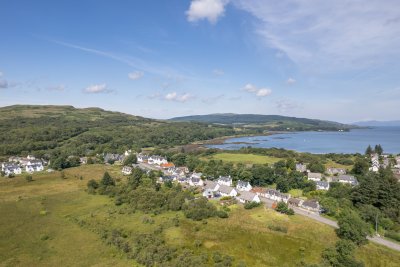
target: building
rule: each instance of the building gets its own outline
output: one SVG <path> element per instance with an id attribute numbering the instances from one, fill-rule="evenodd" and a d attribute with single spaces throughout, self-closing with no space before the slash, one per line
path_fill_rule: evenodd
<path id="1" fill-rule="evenodd" d="M 213 198 L 214 197 L 215 197 L 216 192 L 210 189 L 205 189 L 202 194 L 203 196 L 209 199 Z"/>
<path id="2" fill-rule="evenodd" d="M 302 199 L 296 198 L 290 198 L 288 201 L 288 203 L 290 206 L 299 207 L 302 205 L 303 201 Z"/>
<path id="3" fill-rule="evenodd" d="M 205 182 L 204 180 L 204 188 L 205 190 L 209 189 L 213 191 L 213 192 L 217 192 L 220 186 L 221 185 L 216 182 L 210 180 L 206 180 Z"/>
<path id="4" fill-rule="evenodd" d="M 252 192 L 246 191 L 242 191 L 237 197 L 237 200 L 238 198 L 239 202 L 244 203 L 253 202 L 260 203 L 260 199 L 258 195 Z"/>
<path id="5" fill-rule="evenodd" d="M 342 168 L 335 168 L 331 167 L 327 169 L 326 172 L 327 174 L 332 175 L 341 175 L 346 174 L 346 170 Z"/>
<path id="6" fill-rule="evenodd" d="M 132 174 L 132 167 L 126 166 L 125 165 L 122 169 L 122 173 L 125 175 L 129 175 Z"/>
<path id="7" fill-rule="evenodd" d="M 154 155 L 148 158 L 148 163 L 150 164 L 154 164 L 159 165 L 166 164 L 168 163 L 167 159 L 166 159 L 163 157 L 156 155 Z"/>
<path id="8" fill-rule="evenodd" d="M 231 176 L 220 176 L 217 181 L 217 183 L 221 185 L 232 186 L 233 184 Z"/>
<path id="9" fill-rule="evenodd" d="M 224 196 L 228 196 L 233 197 L 237 196 L 238 192 L 235 189 L 235 188 L 224 185 L 219 185 L 218 191 L 217 189 L 219 195 Z"/>
<path id="10" fill-rule="evenodd" d="M 308 180 L 315 181 L 321 181 L 322 178 L 322 174 L 320 173 L 315 173 L 309 172 L 308 175 Z"/>
<path id="11" fill-rule="evenodd" d="M 41 161 L 33 160 L 29 162 L 25 167 L 26 172 L 31 173 L 41 171 L 45 170 L 44 169 L 43 165 Z"/>
<path id="12" fill-rule="evenodd" d="M 253 188 L 252 187 L 249 182 L 239 180 L 237 183 L 236 189 L 240 191 L 249 191 Z"/>
<path id="13" fill-rule="evenodd" d="M 188 181 L 189 185 L 192 186 L 203 186 L 204 184 L 203 180 L 201 179 L 202 173 L 199 173 L 193 172 Z"/>
<path id="14" fill-rule="evenodd" d="M 137 161 L 141 163 L 145 163 L 147 162 L 149 157 L 147 155 L 139 153 L 138 155 L 137 153 Z"/>
<path id="15" fill-rule="evenodd" d="M 316 189 L 319 190 L 329 190 L 330 187 L 329 182 L 325 181 L 318 181 L 314 182 L 316 183 Z"/>
<path id="16" fill-rule="evenodd" d="M 288 194 L 281 193 L 280 191 L 272 189 L 267 189 L 264 196 L 262 196 L 268 199 L 273 200 L 277 202 L 283 202 L 287 203 L 290 198 L 290 195 Z"/>
<path id="17" fill-rule="evenodd" d="M 340 183 L 349 184 L 351 184 L 353 186 L 358 185 L 358 181 L 357 180 L 354 176 L 348 175 L 341 175 L 337 177 L 336 181 Z"/>
<path id="18" fill-rule="evenodd" d="M 300 207 L 309 211 L 316 212 L 320 213 L 320 206 L 317 200 L 307 200 L 301 203 Z"/>
<path id="19" fill-rule="evenodd" d="M 22 170 L 20 166 L 16 164 L 12 163 L 3 163 L 2 166 L 2 170 L 5 174 L 6 176 L 20 174 L 22 173 Z"/>
<path id="20" fill-rule="evenodd" d="M 299 163 L 297 164 L 296 165 L 296 171 L 301 172 L 306 172 L 307 170 L 307 166 L 304 164 Z"/>

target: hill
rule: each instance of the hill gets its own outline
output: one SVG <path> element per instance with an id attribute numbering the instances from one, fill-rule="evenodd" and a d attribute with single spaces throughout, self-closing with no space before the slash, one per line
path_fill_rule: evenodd
<path id="1" fill-rule="evenodd" d="M 245 114 L 244 114 L 220 113 L 222 114 L 196 115 L 172 118 L 171 121 L 202 122 L 206 123 L 241 126 L 247 128 L 263 127 L 263 128 L 271 130 L 295 130 L 299 131 L 306 130 L 347 130 L 355 127 L 353 126 L 330 121 L 303 118 L 291 117 L 276 115 Z"/>
<path id="2" fill-rule="evenodd" d="M 371 127 L 400 127 L 400 120 L 390 121 L 378 121 L 374 120 L 372 121 L 362 121 L 353 123 L 354 125 L 366 127 L 370 126 Z"/>
<path id="3" fill-rule="evenodd" d="M 137 149 L 145 147 L 166 147 L 187 144 L 195 141 L 204 140 L 227 135 L 234 135 L 235 131 L 231 127 L 216 125 L 210 127 L 202 123 L 184 122 L 174 122 L 150 119 L 117 112 L 106 111 L 99 108 L 75 108 L 71 106 L 44 106 L 17 105 L 0 108 L 0 156 L 34 153 L 37 157 L 46 154 L 86 155 L 107 152 L 122 152 L 128 149 Z"/>

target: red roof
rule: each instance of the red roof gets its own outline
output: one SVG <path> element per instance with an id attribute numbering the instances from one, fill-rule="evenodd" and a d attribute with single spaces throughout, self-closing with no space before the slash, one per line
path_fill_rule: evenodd
<path id="1" fill-rule="evenodd" d="M 174 167 L 175 165 L 172 163 L 167 163 L 165 164 L 161 164 L 161 167 L 166 168 Z"/>

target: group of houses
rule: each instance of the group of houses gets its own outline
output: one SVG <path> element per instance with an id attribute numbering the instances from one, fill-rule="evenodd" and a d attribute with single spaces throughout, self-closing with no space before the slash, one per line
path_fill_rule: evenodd
<path id="1" fill-rule="evenodd" d="M 45 170 L 44 169 L 44 164 L 48 164 L 46 163 L 48 162 L 42 159 L 37 159 L 33 156 L 31 155 L 26 156 L 28 157 L 22 157 L 14 156 L 9 158 L 8 162 L 5 162 L 1 163 L 1 170 L 6 176 L 22 174 L 20 173 L 24 172 L 31 173 L 41 171 Z"/>
<path id="2" fill-rule="evenodd" d="M 372 154 L 371 155 L 371 166 L 369 169 L 369 170 L 374 172 L 378 172 L 380 168 L 387 168 L 390 164 L 389 155 L 385 154 L 383 154 L 380 156 L 376 153 Z M 398 162 L 396 157 L 396 161 L 397 165 L 400 165 L 400 158 Z M 381 156 L 381 161 L 380 159 Z"/>
<path id="3" fill-rule="evenodd" d="M 327 173 L 332 175 L 327 176 L 323 177 L 325 176 L 321 173 L 317 173 L 309 172 L 307 174 L 308 180 L 313 181 L 316 183 L 316 189 L 319 190 L 329 190 L 330 186 L 330 183 L 334 182 L 338 182 L 344 184 L 351 184 L 349 185 L 354 186 L 358 185 L 358 181 L 355 177 L 351 175 L 347 175 L 345 169 L 337 168 L 329 168 L 327 172 Z"/>

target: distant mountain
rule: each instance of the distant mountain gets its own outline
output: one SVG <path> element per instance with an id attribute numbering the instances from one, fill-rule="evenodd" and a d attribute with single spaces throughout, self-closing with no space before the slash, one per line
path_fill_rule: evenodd
<path id="1" fill-rule="evenodd" d="M 214 124 L 219 124 L 241 126 L 248 128 L 261 127 L 272 130 L 347 130 L 352 128 L 356 128 L 356 126 L 343 124 L 336 122 L 313 119 L 291 117 L 276 115 L 245 114 L 244 114 L 222 113 L 216 114 L 176 117 L 169 120 L 175 121 L 200 122 Z"/>
<path id="2" fill-rule="evenodd" d="M 360 126 L 366 127 L 365 126 L 377 127 L 392 126 L 400 126 L 400 120 L 390 121 L 379 121 L 374 120 L 370 121 L 364 121 L 352 123 L 355 125 Z"/>

